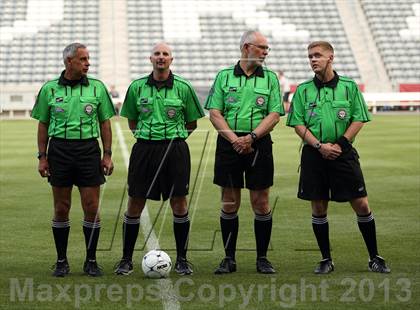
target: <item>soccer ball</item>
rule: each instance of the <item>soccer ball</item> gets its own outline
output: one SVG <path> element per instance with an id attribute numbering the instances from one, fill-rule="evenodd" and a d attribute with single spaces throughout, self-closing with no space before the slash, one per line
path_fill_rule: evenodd
<path id="1" fill-rule="evenodd" d="M 147 253 L 144 256 L 141 263 L 142 269 L 147 278 L 164 278 L 168 276 L 171 270 L 172 264 L 171 260 L 168 254 L 161 250 L 152 250 Z"/>

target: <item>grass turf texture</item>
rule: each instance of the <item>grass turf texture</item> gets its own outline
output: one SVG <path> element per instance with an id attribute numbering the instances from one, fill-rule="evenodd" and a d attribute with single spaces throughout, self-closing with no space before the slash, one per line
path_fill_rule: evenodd
<path id="1" fill-rule="evenodd" d="M 268 256 L 277 269 L 277 274 L 272 276 L 256 274 L 253 217 L 247 192 L 243 190 L 237 258 L 238 272 L 225 276 L 216 276 L 212 274 L 224 254 L 219 230 L 220 190 L 212 183 L 215 141 L 216 134 L 207 119 L 199 121 L 199 130 L 188 139 L 192 160 L 190 203 L 191 232 L 189 258 L 194 263 L 194 275 L 187 278 L 171 273 L 171 278 L 182 309 L 270 309 L 287 307 L 297 309 L 418 309 L 420 302 L 419 210 L 420 206 L 420 123 L 418 115 L 377 115 L 360 133 L 355 144 L 359 152 L 369 194 L 370 204 L 376 219 L 379 250 L 393 270 L 388 276 L 367 272 L 367 251 L 357 227 L 355 216 L 348 204 L 331 203 L 329 213 L 330 235 L 336 271 L 326 276 L 316 276 L 311 272 L 320 258 L 312 231 L 309 203 L 296 199 L 299 157 L 299 140 L 292 129 L 284 127 L 284 118 L 273 133 L 275 164 L 275 184 L 270 193 L 271 205 L 277 200 L 274 213 L 272 239 Z M 145 253 L 143 233 L 139 235 L 135 253 L 135 271 L 130 277 L 118 277 L 113 274 L 113 266 L 121 254 L 121 220 L 126 204 L 125 184 L 126 170 L 114 128 L 113 159 L 116 167 L 114 173 L 103 188 L 101 208 L 102 228 L 97 261 L 104 267 L 105 275 L 101 278 L 87 278 L 81 271 L 85 254 L 82 230 L 82 213 L 77 188 L 73 192 L 68 256 L 71 267 L 71 275 L 63 279 L 51 278 L 49 267 L 55 262 L 55 250 L 50 226 L 52 215 L 52 200 L 50 186 L 37 174 L 36 121 L 0 121 L 0 128 L 0 222 L 1 275 L 0 284 L 0 309 L 71 309 L 77 306 L 87 309 L 115 309 L 130 306 L 142 309 L 159 309 L 163 307 L 158 295 L 158 280 L 145 279 L 140 267 L 140 259 Z M 149 211 L 160 245 L 175 259 L 171 212 L 167 204 L 150 202 Z M 33 299 L 29 291 L 21 292 L 24 300 L 19 301 L 18 293 L 25 285 L 25 279 L 33 279 Z M 134 140 L 127 128 L 125 119 L 115 120 L 121 123 L 129 150 Z M 141 300 L 128 300 L 128 293 Z"/>

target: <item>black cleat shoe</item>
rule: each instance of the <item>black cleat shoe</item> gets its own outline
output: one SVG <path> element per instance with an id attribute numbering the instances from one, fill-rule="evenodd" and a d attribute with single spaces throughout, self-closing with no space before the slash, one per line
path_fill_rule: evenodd
<path id="1" fill-rule="evenodd" d="M 334 266 L 333 262 L 331 258 L 325 258 L 327 259 L 322 259 L 319 263 L 319 264 L 314 271 L 315 274 L 327 274 L 333 271 L 334 271 Z"/>
<path id="2" fill-rule="evenodd" d="M 185 259 L 187 258 L 178 258 L 176 259 L 175 268 L 174 267 L 175 271 L 176 272 L 180 275 L 191 275 L 193 272 L 192 268 L 192 264 Z"/>
<path id="3" fill-rule="evenodd" d="M 236 264 L 235 260 L 229 257 L 225 257 L 221 262 L 219 266 L 214 272 L 216 274 L 225 274 L 229 273 L 236 272 Z"/>
<path id="4" fill-rule="evenodd" d="M 384 273 L 390 273 L 391 271 L 391 269 L 386 265 L 385 260 L 380 256 L 378 255 L 368 262 L 368 269 L 373 272 Z"/>
<path id="5" fill-rule="evenodd" d="M 57 260 L 57 261 L 52 267 L 53 271 L 52 275 L 56 277 L 63 277 L 69 274 L 70 270 L 70 268 L 67 259 L 62 259 L 64 260 Z"/>
<path id="6" fill-rule="evenodd" d="M 258 273 L 267 274 L 272 274 L 276 273 L 276 272 L 269 260 L 265 257 L 259 257 L 261 258 L 257 258 L 256 266 L 257 270 Z"/>
<path id="7" fill-rule="evenodd" d="M 133 271 L 133 264 L 131 259 L 127 259 L 123 258 L 114 266 L 115 270 L 114 269 L 115 274 L 120 275 L 128 275 L 132 273 Z"/>
<path id="8" fill-rule="evenodd" d="M 98 277 L 103 275 L 102 268 L 97 264 L 96 260 L 88 260 L 84 262 L 83 270 L 85 274 L 89 275 L 87 276 Z"/>

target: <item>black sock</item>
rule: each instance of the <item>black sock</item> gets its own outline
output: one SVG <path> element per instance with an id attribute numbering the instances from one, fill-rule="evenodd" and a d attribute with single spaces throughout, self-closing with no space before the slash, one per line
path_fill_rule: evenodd
<path id="1" fill-rule="evenodd" d="M 132 260 L 133 253 L 138 235 L 140 224 L 140 217 L 131 217 L 124 214 L 123 227 L 123 258 L 126 259 Z"/>
<path id="2" fill-rule="evenodd" d="M 254 230 L 256 242 L 257 254 L 257 258 L 262 257 L 266 257 L 269 244 L 271 236 L 272 226 L 272 215 L 271 211 L 267 214 L 263 215 L 255 214 L 254 225 Z"/>
<path id="3" fill-rule="evenodd" d="M 322 216 L 318 216 L 312 215 L 312 223 L 313 231 L 316 237 L 319 248 L 321 252 L 322 256 L 323 259 L 330 258 L 331 258 L 330 246 L 329 239 L 329 226 L 328 222 L 327 215 Z"/>
<path id="4" fill-rule="evenodd" d="M 100 230 L 100 222 L 91 222 L 84 220 L 83 223 L 83 230 L 85 239 L 86 251 L 86 260 L 96 260 L 96 251 L 99 238 Z"/>
<path id="5" fill-rule="evenodd" d="M 371 212 L 367 215 L 357 215 L 357 220 L 359 228 L 361 232 L 367 248 L 369 253 L 370 259 L 372 259 L 377 255 L 378 255 L 376 235 L 376 230 L 375 221 L 373 216 Z"/>
<path id="6" fill-rule="evenodd" d="M 223 243 L 226 257 L 229 257 L 235 260 L 235 256 L 237 237 L 238 236 L 239 222 L 238 216 L 236 212 L 231 213 L 227 213 L 221 210 L 220 221 Z"/>
<path id="7" fill-rule="evenodd" d="M 68 220 L 64 221 L 60 221 L 52 220 L 52 228 L 55 244 L 57 255 L 57 260 L 63 260 L 67 258 L 67 251 L 68 239 L 70 228 L 70 221 Z"/>
<path id="8" fill-rule="evenodd" d="M 173 227 L 176 245 L 177 254 L 177 258 L 186 258 L 188 243 L 190 224 L 189 218 L 188 215 L 188 211 L 185 215 L 181 215 L 181 216 L 173 214 Z"/>

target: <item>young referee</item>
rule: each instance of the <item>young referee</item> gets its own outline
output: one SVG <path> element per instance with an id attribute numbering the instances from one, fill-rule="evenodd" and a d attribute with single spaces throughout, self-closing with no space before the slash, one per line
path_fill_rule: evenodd
<path id="1" fill-rule="evenodd" d="M 158 200 L 169 200 L 173 213 L 173 224 L 177 253 L 175 271 L 182 275 L 190 275 L 193 271 L 186 257 L 190 224 L 189 220 L 186 195 L 188 194 L 190 173 L 190 155 L 188 145 L 185 141 L 197 126 L 197 120 L 205 115 L 193 89 L 189 82 L 171 72 L 170 67 L 173 59 L 171 49 L 166 43 L 160 43 L 153 47 L 150 58 L 154 71 L 149 75 L 132 82 L 127 92 L 120 115 L 127 118 L 129 127 L 137 140 L 132 149 L 129 166 L 128 177 L 128 203 L 123 222 L 123 257 L 116 265 L 115 273 L 119 275 L 127 275 L 133 272 L 132 257 L 139 229 L 141 214 L 147 199 Z"/>
<path id="2" fill-rule="evenodd" d="M 87 76 L 89 65 L 89 54 L 86 46 L 79 43 L 74 43 L 67 46 L 63 52 L 63 57 L 65 68 L 60 77 L 46 83 L 42 86 L 32 111 L 32 117 L 39 120 L 38 129 L 38 155 L 39 163 L 38 170 L 42 177 L 47 177 L 52 187 L 54 202 L 54 216 L 52 222 L 52 228 L 57 254 L 57 261 L 55 265 L 53 275 L 57 277 L 62 277 L 68 274 L 70 269 L 67 257 L 67 247 L 70 228 L 69 213 L 71 205 L 71 196 L 73 184 L 78 186 L 84 213 L 83 229 L 87 253 L 83 269 L 85 273 L 91 276 L 101 276 L 102 272 L 96 261 L 96 250 L 101 225 L 98 211 L 100 187 L 105 181 L 104 175 L 111 175 L 113 168 L 111 147 L 112 137 L 110 119 L 115 113 L 112 102 L 104 85 L 101 81 Z M 103 150 L 103 155 L 101 160 L 101 152 L 97 139 L 101 135 Z"/>
<path id="3" fill-rule="evenodd" d="M 390 271 L 382 257 L 378 255 L 375 222 L 373 215 L 369 207 L 366 188 L 359 161 L 359 156 L 352 144 L 357 134 L 362 128 L 364 123 L 371 120 L 368 110 L 362 95 L 354 81 L 350 79 L 339 75 L 333 70 L 334 50 L 330 43 L 323 41 L 316 41 L 308 45 L 308 56 L 311 68 L 315 74 L 314 78 L 299 85 L 293 97 L 292 104 L 287 121 L 287 125 L 293 127 L 304 144 L 301 157 L 301 170 L 298 191 L 298 198 L 311 201 L 312 211 L 312 227 L 322 255 L 322 259 L 314 272 L 318 274 L 326 274 L 332 272 L 334 268 L 330 250 L 329 233 L 327 214 L 329 200 L 340 202 L 349 201 L 356 214 L 358 225 L 363 237 L 369 253 L 368 269 L 374 272 L 389 273 Z"/>

